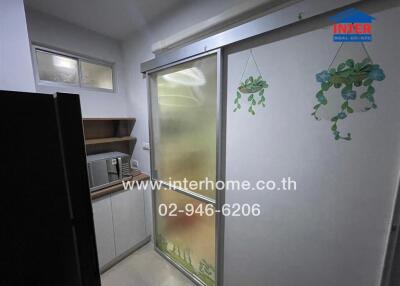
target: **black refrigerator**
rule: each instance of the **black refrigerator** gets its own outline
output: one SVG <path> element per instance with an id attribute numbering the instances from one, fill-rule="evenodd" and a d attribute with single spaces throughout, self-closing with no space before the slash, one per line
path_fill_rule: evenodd
<path id="1" fill-rule="evenodd" d="M 0 256 L 1 266 L 0 285 L 71 286 L 79 285 L 86 286 L 100 286 L 100 280 L 92 211 L 88 181 L 79 95 L 59 93 L 55 95 L 4 91 L 0 91 L 1 159 L 1 236 L 2 250 Z"/>

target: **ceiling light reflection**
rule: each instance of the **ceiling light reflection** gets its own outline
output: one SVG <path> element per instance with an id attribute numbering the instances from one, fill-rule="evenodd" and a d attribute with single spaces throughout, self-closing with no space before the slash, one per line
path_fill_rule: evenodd
<path id="1" fill-rule="evenodd" d="M 163 75 L 162 78 L 167 81 L 170 82 L 182 85 L 189 86 L 201 86 L 205 84 L 206 80 L 204 75 L 202 71 L 196 67 L 191 67 L 193 68 L 190 68 L 171 73 Z"/>
<path id="2" fill-rule="evenodd" d="M 53 56 L 52 60 L 54 65 L 55 66 L 60 68 L 75 69 L 76 67 L 75 61 L 71 59 L 66 58 L 58 56 Z"/>
<path id="3" fill-rule="evenodd" d="M 200 102 L 196 97 L 183 95 L 173 94 L 164 94 L 159 96 L 159 105 L 161 106 L 176 107 L 190 107 L 199 106 Z"/>

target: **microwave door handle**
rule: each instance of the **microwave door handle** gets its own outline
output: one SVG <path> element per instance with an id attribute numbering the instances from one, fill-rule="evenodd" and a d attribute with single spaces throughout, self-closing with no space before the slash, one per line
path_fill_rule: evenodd
<path id="1" fill-rule="evenodd" d="M 117 168 L 118 166 L 117 170 L 118 169 L 119 178 L 121 181 L 123 177 L 122 176 L 122 159 L 120 156 L 118 159 L 118 164 Z"/>

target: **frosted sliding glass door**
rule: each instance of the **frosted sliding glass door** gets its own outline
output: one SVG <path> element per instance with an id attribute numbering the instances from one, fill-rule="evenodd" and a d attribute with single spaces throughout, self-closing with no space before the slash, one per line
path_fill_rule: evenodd
<path id="1" fill-rule="evenodd" d="M 190 214 L 186 212 L 177 212 L 172 216 L 161 216 L 159 212 L 160 205 L 176 205 L 179 210 L 185 210 L 185 207 L 197 209 L 209 207 L 214 210 L 216 203 L 216 191 L 212 188 L 207 188 L 206 184 L 201 185 L 200 181 L 215 181 L 217 172 L 217 74 L 217 55 L 213 54 L 164 69 L 150 74 L 151 105 L 152 155 L 152 169 L 153 179 L 161 181 L 165 184 L 166 190 L 154 191 L 156 227 L 156 248 L 181 268 L 203 284 L 210 286 L 215 285 L 215 272 L 216 250 L 215 242 L 216 219 L 214 215 Z M 192 180 L 198 184 L 184 184 Z"/>
<path id="2" fill-rule="evenodd" d="M 177 213 L 177 216 L 162 216 L 157 212 L 156 241 L 156 247 L 179 265 L 199 279 L 207 286 L 211 286 L 215 285 L 215 261 L 216 257 L 215 238 L 215 215 L 205 215 L 195 214 L 191 216 Z M 161 204 L 167 205 L 176 204 L 179 209 L 183 209 L 188 205 L 193 206 L 194 210 L 203 208 L 203 210 L 207 208 L 207 204 L 199 200 L 197 200 L 182 193 L 169 190 L 157 191 L 156 200 L 157 210 Z"/>
<path id="3" fill-rule="evenodd" d="M 156 73 L 152 75 L 152 89 L 153 149 L 154 169 L 157 179 L 167 182 L 172 181 L 194 180 L 198 181 L 206 179 L 215 180 L 216 172 L 216 105 L 217 83 L 217 69 L 216 54 L 169 68 Z M 200 188 L 193 188 L 189 190 L 211 198 L 215 198 L 215 193 L 212 189 L 208 191 Z"/>

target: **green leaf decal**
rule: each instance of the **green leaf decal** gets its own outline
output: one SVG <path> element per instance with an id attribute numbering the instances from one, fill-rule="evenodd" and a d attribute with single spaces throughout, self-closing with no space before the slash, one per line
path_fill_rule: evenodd
<path id="1" fill-rule="evenodd" d="M 346 66 L 346 64 L 344 63 L 342 63 L 338 65 L 338 71 L 342 71 Z"/>
<path id="2" fill-rule="evenodd" d="M 354 61 L 351 59 L 349 59 L 345 62 L 348 67 L 353 68 L 354 66 Z"/>
<path id="3" fill-rule="evenodd" d="M 371 86 L 368 86 L 367 92 L 370 94 L 374 94 L 375 92 L 375 88 Z"/>
<path id="4" fill-rule="evenodd" d="M 369 79 L 364 80 L 363 85 L 363 86 L 367 86 L 372 85 L 370 84 L 374 81 L 373 80 L 368 78 Z"/>

